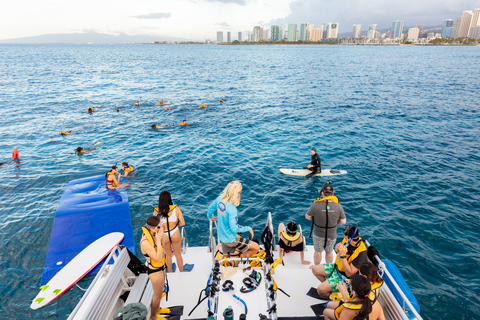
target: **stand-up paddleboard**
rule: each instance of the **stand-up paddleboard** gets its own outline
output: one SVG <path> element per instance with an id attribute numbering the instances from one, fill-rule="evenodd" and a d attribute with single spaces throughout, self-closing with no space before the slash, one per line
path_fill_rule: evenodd
<path id="1" fill-rule="evenodd" d="M 305 176 L 313 172 L 307 169 L 280 169 L 280 171 L 284 174 L 298 176 Z M 321 173 L 317 173 L 313 176 L 329 176 L 347 174 L 347 171 L 343 170 L 331 169 L 323 169 L 322 168 Z"/>
<path id="2" fill-rule="evenodd" d="M 33 300 L 30 307 L 32 309 L 37 309 L 44 306 L 58 297 L 71 287 L 87 274 L 92 269 L 109 254 L 114 247 L 121 242 L 124 237 L 124 234 L 120 232 L 113 232 L 98 239 L 84 249 L 67 264 L 45 285 L 39 288 L 42 290 L 39 293 Z"/>

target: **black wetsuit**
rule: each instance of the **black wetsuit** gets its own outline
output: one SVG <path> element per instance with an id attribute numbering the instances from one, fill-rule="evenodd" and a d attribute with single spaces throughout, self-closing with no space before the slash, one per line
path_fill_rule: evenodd
<path id="1" fill-rule="evenodd" d="M 320 173 L 321 171 L 321 160 L 318 154 L 316 153 L 312 155 L 311 160 L 311 164 L 313 167 L 307 169 L 313 171 L 306 176 L 307 179 L 317 173 Z"/>

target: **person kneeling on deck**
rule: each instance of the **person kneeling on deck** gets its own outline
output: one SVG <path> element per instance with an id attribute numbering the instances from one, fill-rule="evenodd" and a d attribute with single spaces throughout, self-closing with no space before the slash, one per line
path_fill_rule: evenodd
<path id="1" fill-rule="evenodd" d="M 337 236 L 337 225 L 341 225 L 346 224 L 346 217 L 342 206 L 338 203 L 338 199 L 334 194 L 334 188 L 327 182 L 322 188 L 318 199 L 314 201 L 305 216 L 306 220 L 312 220 L 314 252 L 314 264 L 316 265 L 320 264 L 322 257 L 322 252 L 326 251 L 325 258 L 326 263 L 332 263 L 334 258 L 333 249 Z M 312 236 L 312 229 L 309 235 Z"/>
<path id="2" fill-rule="evenodd" d="M 319 295 L 323 297 L 328 297 L 331 292 L 337 290 L 337 284 L 346 278 L 349 278 L 356 274 L 363 263 L 367 261 L 367 248 L 359 234 L 358 226 L 351 226 L 347 225 L 344 230 L 344 239 L 335 246 L 335 251 L 338 252 L 334 263 L 326 263 L 322 265 L 316 265 L 311 268 L 314 275 L 322 282 L 317 288 Z"/>
<path id="3" fill-rule="evenodd" d="M 253 239 L 254 233 L 252 227 L 240 226 L 238 223 L 238 212 L 236 207 L 240 204 L 240 196 L 242 189 L 242 184 L 238 181 L 231 181 L 223 191 L 221 195 L 214 200 L 209 207 L 207 214 L 209 219 L 216 220 L 218 221 L 218 230 L 220 242 L 222 243 L 222 252 L 224 255 L 231 254 L 240 254 L 252 256 L 259 251 L 259 246 L 257 243 L 245 238 L 237 237 L 237 233 L 250 232 Z M 217 219 L 214 214 L 216 211 L 217 212 Z"/>
<path id="4" fill-rule="evenodd" d="M 383 310 L 378 300 L 376 300 L 375 295 L 371 289 L 371 285 L 368 279 L 359 275 L 353 275 L 351 279 L 351 284 L 353 296 L 353 300 L 349 302 L 347 298 L 348 296 L 347 291 L 343 282 L 338 283 L 338 288 L 342 293 L 346 301 L 338 306 L 335 310 L 328 308 L 324 310 L 323 314 L 325 320 L 333 320 L 337 319 L 344 320 L 361 320 L 365 319 L 374 320 L 385 320 Z"/>
<path id="5" fill-rule="evenodd" d="M 146 221 L 146 225 L 142 229 L 143 232 L 140 244 L 141 251 L 148 263 L 148 270 L 147 272 L 153 288 L 154 293 L 151 304 L 151 313 L 150 320 L 164 319 L 157 316 L 157 313 L 160 309 L 160 302 L 162 297 L 165 281 L 165 257 L 162 245 L 162 240 L 164 233 L 160 218 L 156 216 L 149 216 Z"/>
<path id="6" fill-rule="evenodd" d="M 309 265 L 310 261 L 304 260 L 304 253 L 305 245 L 303 235 L 298 231 L 297 224 L 293 222 L 288 223 L 287 227 L 282 223 L 279 224 L 278 230 L 278 234 L 279 240 L 278 244 L 280 248 L 279 252 L 279 256 L 283 259 L 283 254 L 291 251 L 295 251 L 300 252 L 301 262 L 302 264 Z"/>

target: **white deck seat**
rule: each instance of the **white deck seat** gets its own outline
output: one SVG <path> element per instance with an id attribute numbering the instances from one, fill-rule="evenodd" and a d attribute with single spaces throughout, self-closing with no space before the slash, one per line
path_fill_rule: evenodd
<path id="1" fill-rule="evenodd" d="M 136 303 L 139 302 L 145 290 L 147 283 L 149 280 L 148 274 L 144 273 L 141 273 L 137 278 L 134 284 L 131 289 L 127 299 L 125 302 L 125 305 L 132 303 Z"/>

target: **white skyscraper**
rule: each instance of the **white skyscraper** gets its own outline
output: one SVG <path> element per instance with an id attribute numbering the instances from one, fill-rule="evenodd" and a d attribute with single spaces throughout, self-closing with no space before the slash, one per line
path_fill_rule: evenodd
<path id="1" fill-rule="evenodd" d="M 260 40 L 261 40 L 261 28 L 259 26 L 255 26 L 253 29 L 252 40 L 250 41 L 256 42 Z"/>
<path id="2" fill-rule="evenodd" d="M 470 33 L 472 32 L 472 28 L 479 26 L 480 26 L 480 8 L 478 8 L 474 10 L 473 17 L 472 17 L 469 30 L 468 37 L 471 38 Z"/>
<path id="3" fill-rule="evenodd" d="M 453 38 L 457 38 L 459 37 L 460 29 L 461 25 L 462 17 L 457 17 L 459 18 L 456 18 L 454 27 Z"/>
<path id="4" fill-rule="evenodd" d="M 312 41 L 314 26 L 313 24 L 309 24 L 307 32 L 307 39 L 308 41 Z"/>
<path id="5" fill-rule="evenodd" d="M 408 31 L 407 39 L 410 40 L 417 40 L 419 35 L 419 29 L 416 27 L 412 27 L 414 28 L 409 28 Z"/>
<path id="6" fill-rule="evenodd" d="M 217 34 L 217 42 L 223 42 L 223 31 L 218 31 Z"/>
<path id="7" fill-rule="evenodd" d="M 458 37 L 463 38 L 467 38 L 469 32 L 471 21 L 473 17 L 473 12 L 470 10 L 466 10 L 465 12 L 464 10 L 461 19 L 461 25 L 460 25 Z"/>
<path id="8" fill-rule="evenodd" d="M 358 38 L 356 39 L 360 38 L 361 32 L 361 25 L 356 24 L 354 25 L 353 26 L 353 34 L 352 38 Z"/>
<path id="9" fill-rule="evenodd" d="M 399 20 L 395 20 L 397 21 L 392 22 L 391 34 L 390 37 L 394 39 L 402 38 L 403 36 L 403 31 L 404 21 Z"/>
<path id="10" fill-rule="evenodd" d="M 368 26 L 367 37 L 369 39 L 374 39 L 375 37 L 375 35 L 377 24 L 372 24 Z"/>
<path id="11" fill-rule="evenodd" d="M 326 26 L 327 24 L 326 38 L 329 39 L 334 39 L 338 38 L 338 23 L 327 23 Z"/>

